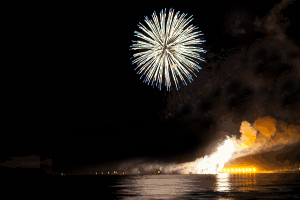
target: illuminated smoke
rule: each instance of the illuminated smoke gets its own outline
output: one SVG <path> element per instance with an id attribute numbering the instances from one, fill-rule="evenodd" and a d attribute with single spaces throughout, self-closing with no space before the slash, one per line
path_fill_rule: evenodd
<path id="1" fill-rule="evenodd" d="M 243 121 L 240 130 L 242 134 L 239 140 L 233 140 L 237 145 L 238 149 L 234 153 L 231 159 L 235 159 L 241 157 L 258 153 L 267 152 L 272 150 L 273 151 L 279 150 L 283 148 L 287 145 L 293 144 L 299 141 L 300 137 L 300 127 L 293 125 L 288 125 L 282 121 L 278 124 L 279 130 L 276 129 L 277 121 L 271 117 L 267 116 L 262 118 L 258 118 L 252 125 L 246 121 Z"/>
<path id="2" fill-rule="evenodd" d="M 242 147 L 248 147 L 252 145 L 256 138 L 256 134 L 257 132 L 247 121 L 243 121 L 241 126 L 240 131 L 242 134 L 240 139 L 242 143 L 241 144 Z"/>
<path id="3" fill-rule="evenodd" d="M 254 128 L 260 132 L 265 138 L 269 138 L 275 134 L 276 128 L 276 120 L 274 118 L 268 117 L 264 117 L 266 118 L 260 118 L 256 120 L 254 124 Z"/>
<path id="4" fill-rule="evenodd" d="M 187 163 L 180 164 L 174 169 L 179 169 L 180 173 L 185 174 L 191 173 L 194 174 L 214 174 L 222 170 L 225 164 L 226 163 L 236 158 L 272 150 L 277 150 L 281 149 L 287 145 L 295 143 L 299 141 L 300 137 L 300 127 L 292 125 L 287 126 L 287 124 L 283 122 L 280 123 L 281 130 L 276 130 L 276 125 L 277 123 L 275 119 L 269 116 L 258 118 L 253 124 L 253 125 L 246 121 L 242 121 L 240 128 L 241 137 L 238 139 L 234 137 L 228 138 L 221 144 L 219 146 L 216 152 L 198 159 L 196 161 Z"/>
<path id="5" fill-rule="evenodd" d="M 138 175 L 140 171 L 148 172 L 152 172 L 159 169 L 164 173 L 170 173 L 175 172 L 183 174 L 214 174 L 222 170 L 225 164 L 231 157 L 236 148 L 233 138 L 226 137 L 228 138 L 220 144 L 216 151 L 210 155 L 207 155 L 192 162 L 188 162 L 180 164 L 175 163 L 171 164 L 164 165 L 163 163 L 141 164 L 132 164 L 133 167 L 131 168 L 130 172 Z M 124 168 L 126 165 L 129 166 L 128 163 L 124 163 L 119 167 Z"/>
<path id="6" fill-rule="evenodd" d="M 203 156 L 205 157 L 195 160 L 197 161 L 182 164 L 178 165 L 179 170 L 180 169 L 182 174 L 186 174 L 190 173 L 195 174 L 214 174 L 222 170 L 222 169 L 227 161 L 228 162 L 234 152 L 236 148 L 234 143 L 232 139 L 228 137 L 218 148 L 216 152 L 208 156 Z"/>
<path id="7" fill-rule="evenodd" d="M 279 120 L 280 124 L 272 117 L 267 116 L 262 118 L 258 118 L 253 124 L 253 125 L 246 121 L 242 121 L 240 128 L 241 135 L 240 139 L 233 137 L 228 137 L 218 146 L 216 151 L 209 155 L 199 158 L 194 161 L 179 164 L 175 163 L 170 164 L 158 163 L 159 162 L 153 163 L 133 164 L 133 162 L 120 165 L 123 170 L 125 166 L 132 173 L 139 174 L 139 172 L 153 172 L 159 170 L 165 173 L 169 173 L 176 172 L 182 174 L 215 174 L 221 171 L 226 163 L 234 159 L 245 156 L 268 151 L 281 149 L 287 145 L 298 142 L 300 138 L 300 126 L 288 125 L 284 122 Z M 280 128 L 280 130 L 275 129 L 277 124 Z"/>

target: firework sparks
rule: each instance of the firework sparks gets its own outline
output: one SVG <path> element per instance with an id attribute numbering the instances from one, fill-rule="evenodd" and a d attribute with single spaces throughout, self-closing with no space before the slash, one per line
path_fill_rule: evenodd
<path id="1" fill-rule="evenodd" d="M 143 72 L 142 76 L 146 74 L 144 82 L 148 82 L 148 86 L 152 80 L 151 86 L 156 80 L 156 86 L 161 90 L 163 74 L 164 72 L 165 85 L 168 91 L 171 89 L 171 82 L 169 72 L 169 70 L 171 73 L 177 89 L 178 91 L 179 85 L 177 78 L 178 75 L 184 85 L 187 85 L 183 76 L 187 77 L 190 83 L 193 79 L 191 73 L 197 77 L 193 71 L 201 68 L 196 60 L 198 59 L 205 62 L 204 58 L 200 57 L 201 52 L 205 53 L 206 51 L 201 48 L 192 46 L 206 41 L 196 37 L 200 35 L 200 31 L 193 31 L 198 29 L 191 24 L 188 28 L 184 28 L 194 19 L 190 19 L 192 16 L 187 19 L 183 19 L 186 15 L 184 13 L 179 18 L 179 12 L 177 12 L 173 19 L 173 11 L 171 7 L 166 23 L 166 13 L 162 10 L 160 13 L 160 24 L 154 11 L 153 15 L 152 15 L 154 22 L 145 17 L 145 21 L 150 28 L 150 30 L 140 23 L 141 24 L 137 26 L 144 31 L 149 36 L 146 36 L 136 31 L 135 30 L 136 36 L 146 41 L 131 41 L 134 43 L 131 50 L 147 50 L 142 52 L 134 54 L 133 57 L 138 57 L 132 63 L 138 63 L 136 68 L 141 67 L 138 72 L 138 74 Z"/>

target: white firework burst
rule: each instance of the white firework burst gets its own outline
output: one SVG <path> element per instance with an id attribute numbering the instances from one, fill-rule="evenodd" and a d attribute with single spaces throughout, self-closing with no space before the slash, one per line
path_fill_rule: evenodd
<path id="1" fill-rule="evenodd" d="M 144 82 L 148 82 L 148 86 L 152 79 L 152 86 L 155 80 L 156 82 L 156 87 L 158 83 L 160 91 L 161 89 L 163 73 L 164 71 L 165 84 L 167 90 L 172 89 L 169 73 L 170 70 L 178 91 L 179 86 L 177 78 L 178 75 L 184 85 L 187 85 L 182 75 L 188 78 L 189 82 L 193 81 L 191 73 L 192 73 L 197 77 L 193 71 L 201 68 L 198 64 L 197 59 L 205 62 L 204 58 L 200 57 L 200 52 L 205 53 L 206 51 L 199 47 L 192 46 L 206 41 L 197 37 L 201 35 L 201 31 L 193 31 L 198 28 L 192 25 L 187 28 L 188 23 L 192 21 L 191 16 L 187 19 L 183 19 L 186 15 L 184 13 L 179 17 L 179 10 L 173 18 L 173 11 L 171 7 L 168 17 L 167 22 L 165 22 L 166 18 L 166 13 L 162 10 L 160 13 L 160 24 L 154 11 L 152 15 L 154 22 L 145 17 L 145 21 L 150 28 L 149 31 L 143 24 L 139 23 L 138 27 L 144 31 L 149 36 L 146 36 L 136 31 L 135 30 L 136 36 L 144 40 L 134 41 L 131 50 L 146 50 L 139 53 L 134 54 L 133 57 L 138 57 L 132 63 L 138 63 L 136 68 L 141 67 L 138 72 L 138 74 L 143 73 L 141 77 L 146 74 Z"/>

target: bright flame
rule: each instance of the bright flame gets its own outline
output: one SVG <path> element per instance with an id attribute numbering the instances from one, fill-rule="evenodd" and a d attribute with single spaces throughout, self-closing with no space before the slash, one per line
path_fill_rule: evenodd
<path id="1" fill-rule="evenodd" d="M 223 169 L 225 163 L 229 161 L 236 148 L 233 139 L 232 139 L 228 137 L 223 143 L 223 144 L 218 147 L 217 151 L 209 156 L 205 156 L 202 158 L 195 160 L 197 161 L 186 163 L 180 164 L 178 167 L 183 170 L 180 172 L 183 174 L 193 173 L 194 174 L 215 174 Z"/>

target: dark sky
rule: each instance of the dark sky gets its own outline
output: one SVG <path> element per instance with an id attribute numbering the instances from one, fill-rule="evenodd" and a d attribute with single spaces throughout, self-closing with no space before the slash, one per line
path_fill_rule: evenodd
<path id="1" fill-rule="evenodd" d="M 134 3 L 112 3 L 108 6 L 87 4 L 82 5 L 60 5 L 50 18 L 49 31 L 58 45 L 53 52 L 53 58 L 57 64 L 48 67 L 48 85 L 44 88 L 45 102 L 41 111 L 47 116 L 44 120 L 44 129 L 41 133 L 41 149 L 51 149 L 54 171 L 79 169 L 94 165 L 117 162 L 133 158 L 170 161 L 193 158 L 204 155 L 206 147 L 228 134 L 239 135 L 238 129 L 242 120 L 252 121 L 259 115 L 268 115 L 284 121 L 294 121 L 299 119 L 299 95 L 300 91 L 299 80 L 299 39 L 298 20 L 294 17 L 299 9 L 295 2 L 284 10 L 282 15 L 290 21 L 289 26 L 283 24 L 268 29 L 269 25 L 279 24 L 276 15 L 274 23 L 264 18 L 278 1 L 267 3 L 260 1 L 207 1 L 176 3 L 150 2 L 146 5 L 138 0 Z M 135 51 L 130 51 L 131 40 L 137 40 L 133 33 L 138 30 L 137 23 L 145 24 L 144 16 L 150 17 L 155 10 L 157 14 L 164 8 L 192 15 L 194 19 L 191 24 L 198 25 L 206 42 L 201 46 L 208 51 L 204 56 L 207 61 L 192 82 L 177 92 L 171 93 L 146 84 L 135 71 L 130 59 Z M 258 20 L 254 28 L 255 15 Z M 158 113 L 162 113 L 163 118 L 159 118 Z M 282 40 L 280 35 L 286 36 Z"/>

